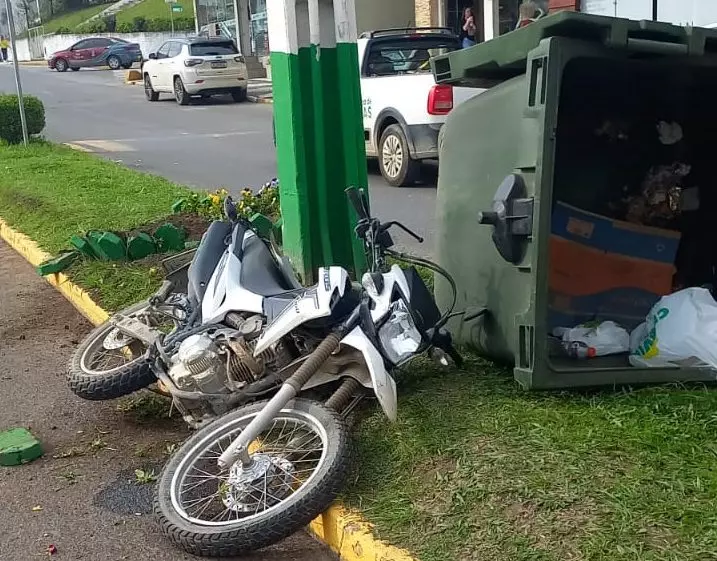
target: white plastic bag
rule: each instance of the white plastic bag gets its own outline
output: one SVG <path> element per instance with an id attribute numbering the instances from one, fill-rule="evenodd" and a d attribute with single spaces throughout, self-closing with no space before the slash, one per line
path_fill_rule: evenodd
<path id="1" fill-rule="evenodd" d="M 592 350 L 587 356 L 603 356 L 628 352 L 629 348 L 629 335 L 627 331 L 614 322 L 610 321 L 605 321 L 596 326 L 589 327 L 583 325 L 572 328 L 554 328 L 553 335 L 561 338 L 564 344 L 568 345 L 576 343 L 581 344 L 584 348 Z"/>
<path id="2" fill-rule="evenodd" d="M 688 288 L 661 298 L 648 314 L 646 322 L 636 328 L 630 336 L 630 361 L 633 366 L 668 367 L 673 366 L 710 367 L 717 369 L 717 303 L 708 290 L 701 288 Z"/>

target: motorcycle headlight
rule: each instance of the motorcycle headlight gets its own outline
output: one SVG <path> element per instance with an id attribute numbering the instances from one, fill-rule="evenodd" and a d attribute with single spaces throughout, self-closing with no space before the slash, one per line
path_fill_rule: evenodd
<path id="1" fill-rule="evenodd" d="M 391 363 L 398 365 L 417 353 L 422 341 L 422 335 L 416 326 L 412 316 L 402 298 L 392 304 L 390 316 L 377 333 L 386 357 Z"/>

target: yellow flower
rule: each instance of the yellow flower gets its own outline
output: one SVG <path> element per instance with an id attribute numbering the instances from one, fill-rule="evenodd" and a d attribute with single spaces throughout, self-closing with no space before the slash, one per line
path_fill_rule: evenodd
<path id="1" fill-rule="evenodd" d="M 218 195 L 214 194 L 212 194 L 211 196 L 210 194 L 210 199 L 213 205 L 219 205 L 220 201 L 220 197 Z"/>

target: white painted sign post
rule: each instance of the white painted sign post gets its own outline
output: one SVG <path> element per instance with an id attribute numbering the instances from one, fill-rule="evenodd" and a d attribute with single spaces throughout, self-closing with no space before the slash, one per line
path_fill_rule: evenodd
<path id="1" fill-rule="evenodd" d="M 362 248 L 355 240 L 353 229 L 355 217 L 344 192 L 347 186 L 367 187 L 367 177 L 358 62 L 356 16 L 354 0 L 270 0 L 267 4 L 279 176 L 280 181 L 284 249 L 306 281 L 311 280 L 319 266 L 333 264 L 361 271 L 365 261 Z"/>

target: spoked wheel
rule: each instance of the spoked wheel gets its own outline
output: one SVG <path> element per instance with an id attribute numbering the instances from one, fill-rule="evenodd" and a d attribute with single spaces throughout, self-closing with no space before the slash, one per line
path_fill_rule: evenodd
<path id="1" fill-rule="evenodd" d="M 339 416 L 319 403 L 298 398 L 287 406 L 249 447 L 252 463 L 245 467 L 239 462 L 222 471 L 217 464 L 218 457 L 261 410 L 266 402 L 257 403 L 238 409 L 199 431 L 186 442 L 168 463 L 160 479 L 154 509 L 162 530 L 171 540 L 192 554 L 206 556 L 228 556 L 239 555 L 277 542 L 303 527 L 327 508 L 336 497 L 346 479 L 350 459 L 347 429 Z"/>
<path id="2" fill-rule="evenodd" d="M 147 349 L 145 344 L 122 333 L 108 321 L 91 332 L 79 346 L 71 358 L 68 369 L 68 384 L 73 393 L 87 400 L 105 400 L 117 398 L 131 393 L 152 384 L 156 379 L 145 356 Z M 164 331 L 171 331 L 175 326 L 175 322 L 164 315 L 152 311 L 148 303 L 144 301 L 122 311 L 122 315 L 133 317 L 152 327 L 157 327 Z"/>

